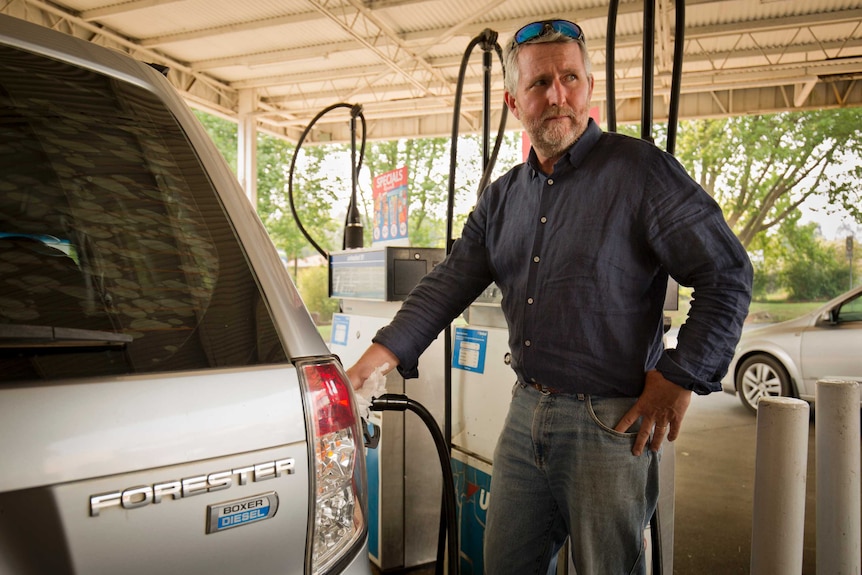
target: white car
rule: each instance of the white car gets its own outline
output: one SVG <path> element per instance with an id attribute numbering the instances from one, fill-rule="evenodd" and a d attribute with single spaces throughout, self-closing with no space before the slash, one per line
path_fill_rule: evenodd
<path id="1" fill-rule="evenodd" d="M 349 380 L 317 331 L 266 232 L 234 176 L 204 130 L 160 70 L 115 51 L 5 15 L 0 15 L 0 575 L 57 574 L 201 574 L 370 575 L 363 437 Z"/>
<path id="2" fill-rule="evenodd" d="M 816 310 L 795 319 L 745 331 L 742 336 L 726 376 L 722 381 L 722 387 L 725 392 L 738 395 L 748 409 L 756 411 L 759 400 L 766 396 L 782 396 L 798 398 L 814 403 L 816 382 L 821 379 L 834 379 L 862 381 L 862 285 L 837 297 Z"/>

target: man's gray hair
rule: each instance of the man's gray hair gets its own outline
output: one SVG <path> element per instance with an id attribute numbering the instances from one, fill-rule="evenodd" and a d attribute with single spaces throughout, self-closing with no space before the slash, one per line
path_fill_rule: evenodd
<path id="1" fill-rule="evenodd" d="M 521 47 L 528 44 L 577 42 L 579 45 L 587 75 L 591 75 L 591 64 L 588 51 L 584 39 L 576 40 L 552 29 L 550 32 L 538 36 L 521 44 L 517 44 L 514 40 L 514 34 L 505 46 L 503 54 L 504 76 L 504 87 L 510 94 L 515 94 L 517 88 L 519 75 L 517 60 Z"/>

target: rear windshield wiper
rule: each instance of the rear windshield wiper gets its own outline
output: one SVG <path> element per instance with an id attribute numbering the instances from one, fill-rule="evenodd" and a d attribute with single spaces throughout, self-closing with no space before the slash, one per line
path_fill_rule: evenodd
<path id="1" fill-rule="evenodd" d="M 122 349 L 129 343 L 133 341 L 133 337 L 125 334 L 95 330 L 51 326 L 31 325 L 20 325 L 0 324 L 0 349 L 36 349 L 59 348 L 91 348 L 108 349 L 115 348 Z"/>

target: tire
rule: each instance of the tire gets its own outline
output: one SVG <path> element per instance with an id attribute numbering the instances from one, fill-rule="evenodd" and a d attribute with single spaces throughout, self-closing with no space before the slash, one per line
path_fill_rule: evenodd
<path id="1" fill-rule="evenodd" d="M 790 379 L 784 366 L 772 356 L 761 354 L 756 354 L 745 359 L 740 366 L 736 375 L 736 388 L 743 405 L 753 413 L 757 412 L 757 404 L 763 397 L 772 396 L 779 396 L 792 397 Z"/>

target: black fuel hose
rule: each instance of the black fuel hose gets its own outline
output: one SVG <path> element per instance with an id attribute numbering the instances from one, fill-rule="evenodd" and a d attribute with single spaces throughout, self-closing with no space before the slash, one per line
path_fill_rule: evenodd
<path id="1" fill-rule="evenodd" d="M 684 55 L 685 6 L 685 0 L 676 0 L 675 7 L 674 49 L 671 90 L 668 117 L 667 151 L 674 156 L 678 125 L 678 121 L 681 92 L 682 70 Z"/>
<path id="2" fill-rule="evenodd" d="M 292 215 L 300 231 L 321 256 L 328 259 L 329 255 L 310 235 L 304 227 L 295 206 L 293 191 L 293 179 L 297 157 L 305 139 L 319 119 L 331 111 L 338 108 L 348 108 L 351 112 L 351 129 L 355 124 L 355 118 L 359 116 L 362 126 L 362 137 L 358 163 L 354 159 L 354 153 L 351 157 L 351 180 L 353 188 L 345 222 L 346 229 L 352 222 L 350 220 L 352 215 L 358 214 L 355 195 L 356 177 L 361 168 L 365 152 L 366 138 L 366 121 L 359 104 L 338 103 L 329 106 L 320 111 L 311 121 L 301 135 L 296 145 L 290 166 L 288 178 L 288 196 Z M 353 128 L 350 133 L 354 133 Z"/>
<path id="3" fill-rule="evenodd" d="M 486 52 L 493 49 L 502 63 L 502 50 L 497 42 L 497 32 L 485 29 L 469 43 L 462 58 L 456 87 L 455 104 L 450 151 L 450 169 L 448 187 L 447 216 L 446 244 L 445 248 L 447 255 L 451 248 L 453 231 L 452 224 L 454 214 L 455 180 L 457 165 L 457 140 L 459 131 L 461 100 L 463 96 L 463 87 L 467 68 L 472 50 L 479 44 Z M 495 153 L 490 156 L 487 166 L 483 166 L 483 177 L 480 185 L 487 183 L 488 176 L 493 170 L 496 159 L 496 153 L 500 147 L 501 141 L 504 135 L 508 109 L 504 103 L 502 109 L 495 147 Z M 481 194 L 484 188 L 480 187 L 477 192 Z"/>
<path id="4" fill-rule="evenodd" d="M 645 0 L 643 12 L 643 56 L 642 79 L 641 139 L 653 142 L 652 130 L 653 126 L 653 98 L 654 76 L 655 32 L 655 17 L 656 11 L 655 0 Z"/>
<path id="5" fill-rule="evenodd" d="M 609 132 L 617 132 L 615 88 L 615 47 L 616 37 L 615 37 L 617 17 L 619 5 L 619 0 L 610 0 L 608 13 L 606 41 L 606 96 L 607 108 L 606 112 L 607 120 L 607 128 Z"/>
<path id="6" fill-rule="evenodd" d="M 417 414 L 426 426 L 433 438 L 440 462 L 443 482 L 444 517 L 447 529 L 447 544 L 449 571 L 449 575 L 458 575 L 460 571 L 458 540 L 458 529 L 456 511 L 456 500 L 453 475 L 448 447 L 439 426 L 431 414 L 424 406 L 402 394 L 386 394 L 372 399 L 370 409 L 374 411 L 402 411 L 409 410 Z M 435 573 L 442 574 L 442 562 L 438 560 Z"/>

